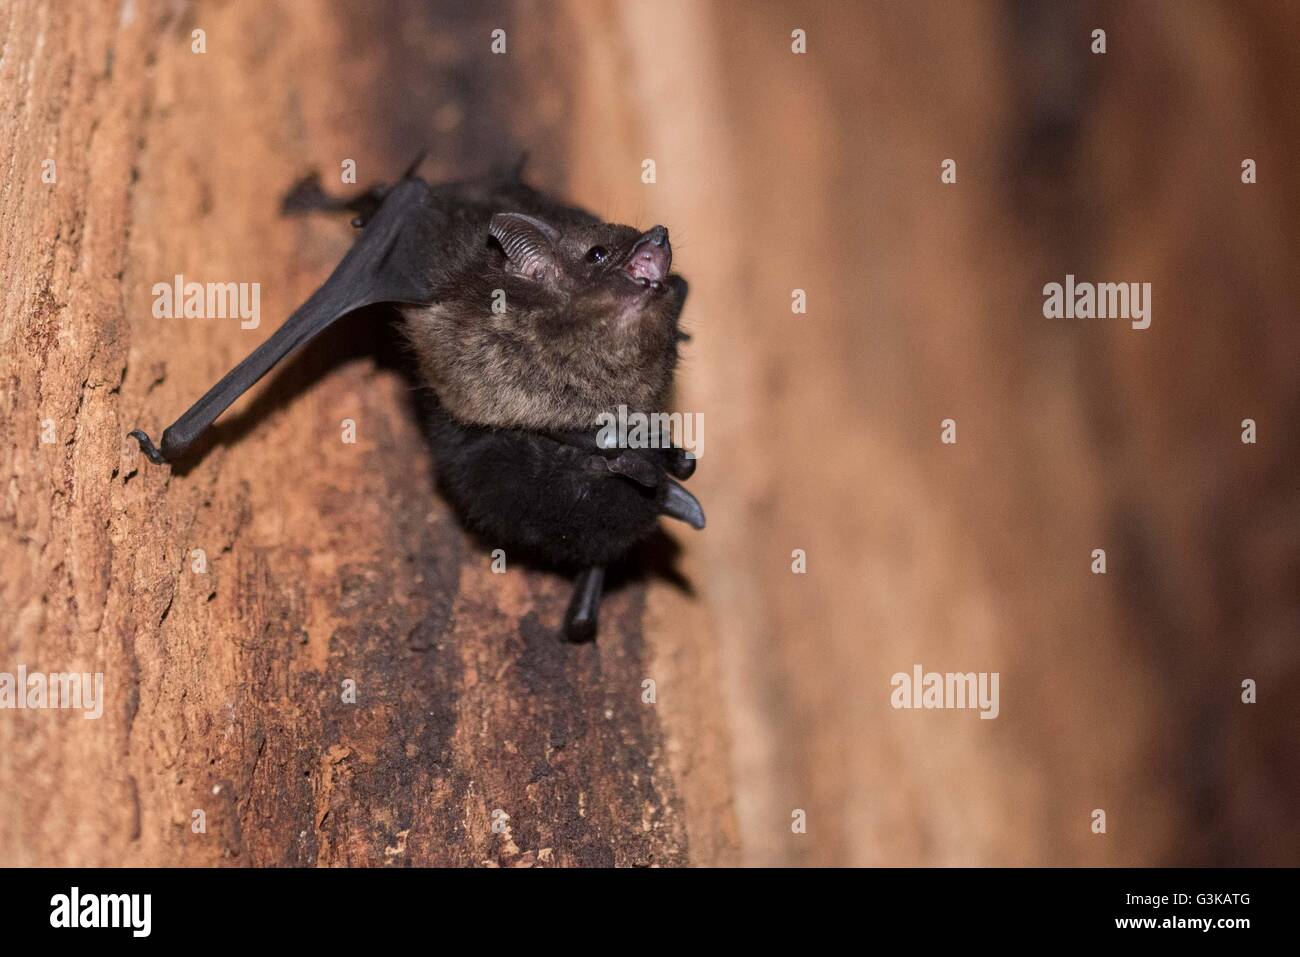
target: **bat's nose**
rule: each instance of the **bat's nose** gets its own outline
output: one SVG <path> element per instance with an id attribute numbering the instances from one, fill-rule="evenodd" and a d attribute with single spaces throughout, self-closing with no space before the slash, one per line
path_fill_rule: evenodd
<path id="1" fill-rule="evenodd" d="M 637 279 L 646 279 L 652 282 L 661 282 L 668 276 L 671 266 L 671 248 L 667 229 L 661 225 L 657 225 L 650 230 L 642 234 L 635 243 L 626 268 L 628 274 Z"/>

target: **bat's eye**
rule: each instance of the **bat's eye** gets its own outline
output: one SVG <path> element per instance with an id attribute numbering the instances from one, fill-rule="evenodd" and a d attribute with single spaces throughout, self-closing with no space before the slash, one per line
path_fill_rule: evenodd
<path id="1" fill-rule="evenodd" d="M 603 262 L 608 256 L 608 251 L 605 247 L 597 245 L 588 250 L 585 257 L 588 262 L 595 263 Z"/>

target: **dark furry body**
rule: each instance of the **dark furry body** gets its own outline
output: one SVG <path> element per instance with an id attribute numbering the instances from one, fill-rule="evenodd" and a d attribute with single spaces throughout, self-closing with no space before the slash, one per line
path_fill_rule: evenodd
<path id="1" fill-rule="evenodd" d="M 613 473 L 596 461 L 608 459 L 608 454 L 534 431 L 462 425 L 431 400 L 424 416 L 427 436 L 435 459 L 442 490 L 467 525 L 491 548 L 500 547 L 570 570 L 612 563 L 653 532 L 662 513 L 666 482 L 650 488 L 625 475 Z M 652 471 L 662 476 L 671 463 L 664 450 L 621 450 L 621 454 L 638 456 Z"/>
<path id="2" fill-rule="evenodd" d="M 548 198 L 505 173 L 481 179 L 433 188 L 432 232 L 437 245 L 430 258 L 439 264 L 432 306 L 402 308 L 404 333 L 413 346 L 422 374 L 437 395 L 423 404 L 425 427 L 444 493 L 466 523 L 487 544 L 573 570 L 612 563 L 653 532 L 663 511 L 668 472 L 682 476 L 677 450 L 643 449 L 600 450 L 594 443 L 593 415 L 624 405 L 633 410 L 660 409 L 677 360 L 678 318 L 686 288 L 682 282 L 659 313 L 629 336 L 622 362 L 598 341 L 600 316 L 565 316 L 526 287 L 507 291 L 538 315 L 523 323 L 517 314 L 496 323 L 484 305 L 503 280 L 499 269 L 484 269 L 485 237 L 492 215 L 514 210 L 542 218 L 564 232 L 574 227 L 606 228 L 594 215 Z M 614 472 L 603 464 L 622 456 L 624 472 Z M 487 349 L 497 349 L 497 362 L 480 361 Z"/>

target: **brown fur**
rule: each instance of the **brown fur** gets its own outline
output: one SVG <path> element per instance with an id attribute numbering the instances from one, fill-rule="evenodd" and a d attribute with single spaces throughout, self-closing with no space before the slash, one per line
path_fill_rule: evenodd
<path id="1" fill-rule="evenodd" d="M 639 234 L 630 227 L 590 222 L 560 222 L 561 237 L 547 249 L 554 272 L 541 278 L 522 275 L 484 228 L 479 241 L 448 274 L 447 288 L 433 306 L 403 308 L 406 334 L 419 359 L 420 368 L 447 412 L 465 424 L 548 430 L 589 429 L 601 412 L 615 412 L 620 404 L 634 411 L 659 411 L 667 397 L 677 356 L 677 324 L 686 285 L 673 276 L 659 288 L 644 288 L 621 274 Z M 589 262 L 587 253 L 597 245 L 609 251 L 603 262 Z M 505 292 L 504 311 L 493 311 L 497 289 Z"/>

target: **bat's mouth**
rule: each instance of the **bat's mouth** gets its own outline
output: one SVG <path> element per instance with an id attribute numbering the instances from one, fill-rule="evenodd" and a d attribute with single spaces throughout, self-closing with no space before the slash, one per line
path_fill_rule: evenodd
<path id="1" fill-rule="evenodd" d="M 628 259 L 621 271 L 627 279 L 647 289 L 661 290 L 670 272 L 672 255 L 667 229 L 660 225 L 644 233 L 634 244 Z"/>

